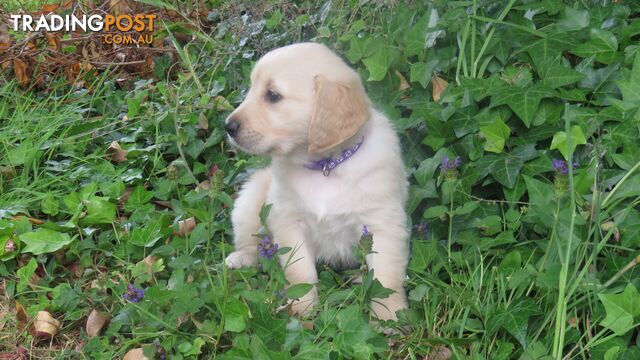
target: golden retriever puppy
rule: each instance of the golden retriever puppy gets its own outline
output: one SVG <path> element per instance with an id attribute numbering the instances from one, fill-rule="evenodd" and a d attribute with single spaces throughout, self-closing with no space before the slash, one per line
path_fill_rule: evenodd
<path id="1" fill-rule="evenodd" d="M 279 255 L 288 282 L 317 284 L 316 261 L 338 268 L 357 266 L 352 250 L 366 229 L 373 234 L 373 253 L 366 257 L 367 265 L 382 285 L 395 291 L 390 297 L 373 300 L 372 310 L 379 319 L 396 319 L 396 311 L 408 306 L 403 285 L 409 256 L 407 218 L 404 207 L 407 194 L 407 183 L 398 138 L 388 119 L 373 107 L 356 72 L 325 46 L 313 43 L 300 43 L 273 50 L 260 58 L 251 74 L 251 86 L 245 99 L 226 120 L 225 126 L 232 144 L 249 153 L 271 156 L 271 166 L 254 173 L 243 187 L 235 203 L 232 217 L 235 250 L 226 259 L 227 266 L 233 268 L 255 265 L 257 258 L 257 246 L 260 240 L 254 236 L 260 228 L 258 213 L 264 202 L 273 204 L 266 223 L 279 247 L 293 248 L 288 254 Z M 307 314 L 318 298 L 316 286 L 304 296 L 290 301 L 292 313 Z"/>

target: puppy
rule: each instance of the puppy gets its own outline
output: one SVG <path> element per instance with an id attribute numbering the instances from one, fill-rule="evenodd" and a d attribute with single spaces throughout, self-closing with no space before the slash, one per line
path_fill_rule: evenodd
<path id="1" fill-rule="evenodd" d="M 351 250 L 358 243 L 364 228 L 373 234 L 373 253 L 366 257 L 367 265 L 382 285 L 394 291 L 389 297 L 372 301 L 372 311 L 380 320 L 396 319 L 396 311 L 407 307 L 404 283 L 409 255 L 407 221 L 404 205 L 407 195 L 407 182 L 398 139 L 388 119 L 373 107 L 356 72 L 325 46 L 313 43 L 300 43 L 273 50 L 260 58 L 251 74 L 251 86 L 245 99 L 226 120 L 225 126 L 232 144 L 250 154 L 271 156 L 271 166 L 254 173 L 241 190 L 232 213 L 235 250 L 226 259 L 227 266 L 233 268 L 255 265 L 257 258 L 259 211 L 264 202 L 273 204 L 266 223 L 279 247 L 293 248 L 288 254 L 279 255 L 288 282 L 317 284 L 316 261 L 338 268 L 358 266 Z M 304 315 L 311 309 L 318 296 L 316 286 L 304 297 L 290 301 L 292 313 Z"/>

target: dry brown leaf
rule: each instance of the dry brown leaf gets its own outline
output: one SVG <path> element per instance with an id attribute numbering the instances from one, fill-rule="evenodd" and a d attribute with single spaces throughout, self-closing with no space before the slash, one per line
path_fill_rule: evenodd
<path id="1" fill-rule="evenodd" d="M 5 37 L 0 35 L 0 52 L 3 52 L 9 48 L 11 44 L 10 45 L 10 40 L 5 38 Z"/>
<path id="2" fill-rule="evenodd" d="M 131 12 L 131 8 L 129 5 L 127 0 L 109 0 L 109 5 L 111 12 L 115 15 L 126 14 Z"/>
<path id="3" fill-rule="evenodd" d="M 410 86 L 405 77 L 397 70 L 396 69 L 395 73 L 398 77 L 400 80 L 399 90 L 402 91 L 403 91 L 410 88 Z"/>
<path id="4" fill-rule="evenodd" d="M 15 243 L 12 239 L 8 239 L 5 244 L 4 249 L 4 253 L 8 253 L 16 250 L 17 248 Z"/>
<path id="5" fill-rule="evenodd" d="M 31 223 L 36 225 L 40 225 L 44 224 L 44 221 L 37 219 L 29 217 L 26 219 Z M 26 217 L 23 215 L 17 215 L 10 218 L 13 220 L 21 220 L 19 219 Z"/>
<path id="6" fill-rule="evenodd" d="M 88 337 L 94 337 L 99 335 L 102 329 L 106 323 L 108 319 L 106 315 L 102 312 L 96 309 L 94 309 L 89 315 L 87 319 L 86 326 L 86 332 Z"/>
<path id="7" fill-rule="evenodd" d="M 437 102 L 441 99 L 441 95 L 446 89 L 448 85 L 448 82 L 434 74 L 432 77 L 432 96 L 433 100 Z"/>
<path id="8" fill-rule="evenodd" d="M 14 59 L 13 61 L 15 74 L 17 79 L 20 86 L 25 87 L 28 85 L 29 81 L 29 77 L 27 73 L 27 66 L 25 62 L 20 59 Z"/>
<path id="9" fill-rule="evenodd" d="M 47 41 L 51 48 L 55 49 L 56 51 L 60 51 L 61 49 L 60 39 L 58 34 L 56 33 L 46 33 L 45 36 L 46 34 Z"/>
<path id="10" fill-rule="evenodd" d="M 199 192 L 205 190 L 205 191 L 210 189 L 210 181 L 208 180 L 204 180 L 198 184 L 195 190 L 197 192 Z"/>
<path id="11" fill-rule="evenodd" d="M 146 257 L 143 260 L 147 274 L 152 275 L 153 275 L 153 267 L 157 260 L 158 262 L 158 257 L 150 255 Z M 154 282 L 154 280 L 152 277 L 151 282 Z"/>
<path id="12" fill-rule="evenodd" d="M 447 360 L 451 358 L 452 356 L 452 351 L 445 346 L 441 345 L 434 349 L 433 349 L 429 355 L 425 356 L 424 360 Z"/>
<path id="13" fill-rule="evenodd" d="M 131 195 L 134 189 L 133 187 L 127 187 L 123 193 L 118 200 L 119 205 L 120 204 L 124 204 L 127 202 Z"/>
<path id="14" fill-rule="evenodd" d="M 49 312 L 45 311 L 39 311 L 36 316 L 34 320 L 34 324 L 35 334 L 36 337 L 48 338 L 53 337 L 57 334 L 61 324 L 57 319 L 53 318 Z"/>
<path id="15" fill-rule="evenodd" d="M 0 177 L 2 177 L 7 180 L 12 179 L 16 174 L 16 172 L 14 168 L 9 166 L 0 166 Z"/>
<path id="16" fill-rule="evenodd" d="M 618 242 L 620 241 L 620 232 L 618 228 L 616 226 L 614 222 L 610 221 L 601 224 L 601 230 L 607 232 L 613 229 L 613 235 L 617 243 Z"/>
<path id="17" fill-rule="evenodd" d="M 20 303 L 16 301 L 15 303 L 16 309 L 16 318 L 17 324 L 19 328 L 23 328 L 29 323 L 29 319 L 24 308 Z"/>
<path id="18" fill-rule="evenodd" d="M 53 3 L 55 4 L 47 4 L 43 5 L 42 10 L 43 13 L 46 14 L 56 11 L 59 7 L 59 4 L 57 3 Z"/>
<path id="19" fill-rule="evenodd" d="M 200 129 L 207 130 L 209 127 L 209 123 L 207 118 L 203 111 L 201 112 L 199 116 L 198 122 L 198 126 Z"/>
<path id="20" fill-rule="evenodd" d="M 181 236 L 185 236 L 189 234 L 194 230 L 196 226 L 196 222 L 195 218 L 191 217 L 187 219 L 179 221 L 178 224 L 178 230 L 173 233 L 176 235 Z"/>
<path id="21" fill-rule="evenodd" d="M 126 157 L 128 153 L 129 152 L 123 149 L 122 149 L 118 142 L 114 141 L 113 141 L 108 148 L 106 152 L 107 154 L 107 158 L 113 162 L 118 163 L 124 162 L 127 160 Z"/>
<path id="22" fill-rule="evenodd" d="M 123 360 L 149 360 L 145 355 L 144 357 L 143 349 L 141 348 L 136 348 L 129 351 L 124 355 Z"/>

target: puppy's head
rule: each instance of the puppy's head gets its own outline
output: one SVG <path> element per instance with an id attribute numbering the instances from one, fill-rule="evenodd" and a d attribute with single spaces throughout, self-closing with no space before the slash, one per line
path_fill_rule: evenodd
<path id="1" fill-rule="evenodd" d="M 369 118 L 370 104 L 358 75 L 324 45 L 310 43 L 301 43 L 273 50 L 262 57 L 255 66 L 251 75 L 251 87 L 245 99 L 239 106 L 226 120 L 225 128 L 232 142 L 245 151 L 253 154 L 276 155 L 287 155 L 295 151 L 304 151 L 314 154 L 319 154 L 333 148 L 355 135 Z"/>

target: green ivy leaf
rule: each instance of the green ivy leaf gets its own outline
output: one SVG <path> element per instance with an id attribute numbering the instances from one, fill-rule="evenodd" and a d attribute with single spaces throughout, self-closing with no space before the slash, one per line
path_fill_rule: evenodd
<path id="1" fill-rule="evenodd" d="M 601 325 L 613 331 L 618 336 L 622 336 L 634 327 L 634 317 L 640 315 L 640 295 L 635 287 L 629 283 L 625 288 L 623 292 L 618 294 L 597 294 L 605 308 L 606 316 Z"/>
<path id="2" fill-rule="evenodd" d="M 22 234 L 18 237 L 25 245 L 22 251 L 32 253 L 36 255 L 55 252 L 71 242 L 72 238 L 67 234 L 43 228 L 35 231 Z"/>
<path id="3" fill-rule="evenodd" d="M 301 283 L 300 284 L 296 284 L 291 286 L 286 290 L 286 294 L 287 298 L 292 299 L 298 299 L 302 297 L 310 291 L 313 287 L 313 284 Z"/>
<path id="4" fill-rule="evenodd" d="M 54 216 L 58 214 L 59 208 L 58 202 L 54 196 L 52 192 L 47 192 L 43 198 L 41 202 L 41 206 L 42 212 L 49 215 Z"/>
<path id="5" fill-rule="evenodd" d="M 637 51 L 634 60 L 632 70 L 629 77 L 623 80 L 615 81 L 621 91 L 623 100 L 622 105 L 622 109 L 630 109 L 640 105 L 640 51 Z"/>
<path id="6" fill-rule="evenodd" d="M 573 31 L 582 29 L 588 26 L 590 21 L 590 15 L 588 10 L 575 9 L 569 6 L 564 9 L 565 14 L 564 18 L 559 21 L 557 25 L 561 28 L 568 31 Z"/>
<path id="7" fill-rule="evenodd" d="M 554 33 L 550 33 L 545 37 L 522 47 L 521 51 L 528 52 L 534 63 L 539 74 L 543 77 L 550 64 L 556 59 L 559 54 L 575 45 L 577 41 L 575 36 L 565 31 L 561 31 Z"/>
<path id="8" fill-rule="evenodd" d="M 579 45 L 571 50 L 572 53 L 583 58 L 594 56 L 597 61 L 606 64 L 610 64 L 615 61 L 618 56 L 617 50 L 618 48 L 618 41 L 615 35 L 609 31 L 593 28 L 590 33 L 591 37 L 591 40 L 585 43 Z"/>
<path id="9" fill-rule="evenodd" d="M 517 180 L 520 171 L 524 163 L 522 159 L 517 156 L 503 153 L 499 155 L 487 155 L 477 160 L 475 165 L 480 170 L 481 174 L 487 174 L 491 173 L 494 179 L 509 189 L 513 188 Z"/>
<path id="10" fill-rule="evenodd" d="M 480 130 L 484 137 L 485 141 L 484 149 L 489 152 L 500 153 L 503 151 L 506 141 L 510 135 L 510 129 L 500 118 L 496 118 L 492 124 L 483 126 L 480 127 Z"/>
<path id="11" fill-rule="evenodd" d="M 16 271 L 19 280 L 16 288 L 18 292 L 22 292 L 29 284 L 32 277 L 37 267 L 37 263 L 36 259 L 32 257 L 27 264 Z"/>
<path id="12" fill-rule="evenodd" d="M 584 74 L 570 68 L 564 66 L 558 63 L 549 67 L 544 76 L 542 83 L 552 89 L 567 85 L 572 84 L 581 80 L 585 77 Z"/>
<path id="13" fill-rule="evenodd" d="M 379 81 L 383 79 L 386 75 L 390 66 L 394 62 L 398 55 L 398 50 L 389 46 L 385 46 L 380 48 L 371 56 L 363 60 L 363 62 L 369 72 L 370 76 L 368 81 Z"/>
<path id="14" fill-rule="evenodd" d="M 87 215 L 82 219 L 82 224 L 108 224 L 112 223 L 115 219 L 116 215 L 116 205 L 110 202 L 108 198 L 104 197 L 92 196 L 94 197 L 89 198 L 85 203 Z"/>
<path id="15" fill-rule="evenodd" d="M 574 151 L 578 144 L 579 145 L 586 144 L 586 140 L 583 132 L 580 126 L 575 125 L 571 127 L 572 141 L 572 149 L 569 149 L 569 146 L 567 142 L 567 136 L 566 132 L 562 131 L 556 133 L 553 138 L 550 148 L 551 150 L 558 149 L 562 154 L 565 160 L 569 161 L 569 153 Z"/>
<path id="16" fill-rule="evenodd" d="M 525 298 L 521 298 L 514 301 L 510 306 L 497 310 L 495 314 L 491 317 L 487 323 L 487 332 L 491 334 L 495 333 L 499 327 L 503 328 L 516 338 L 524 348 L 526 345 L 526 337 L 528 326 L 528 318 L 541 312 L 538 307 L 531 299 Z"/>
<path id="17" fill-rule="evenodd" d="M 410 82 L 419 82 L 425 89 L 431 80 L 433 70 L 438 63 L 438 59 L 431 59 L 427 62 L 419 62 L 411 64 L 410 69 Z"/>
<path id="18" fill-rule="evenodd" d="M 508 105 L 518 116 L 522 120 L 526 127 L 529 127 L 535 115 L 542 98 L 551 97 L 555 95 L 554 91 L 541 82 L 538 82 L 533 85 L 525 89 L 515 86 L 507 86 L 497 89 L 492 96 L 492 100 L 491 107 L 504 104 Z"/>
<path id="19" fill-rule="evenodd" d="M 143 185 L 138 185 L 131 193 L 125 205 L 125 210 L 130 211 L 134 211 L 139 207 L 149 202 L 153 197 L 153 193 L 145 189 Z"/>

